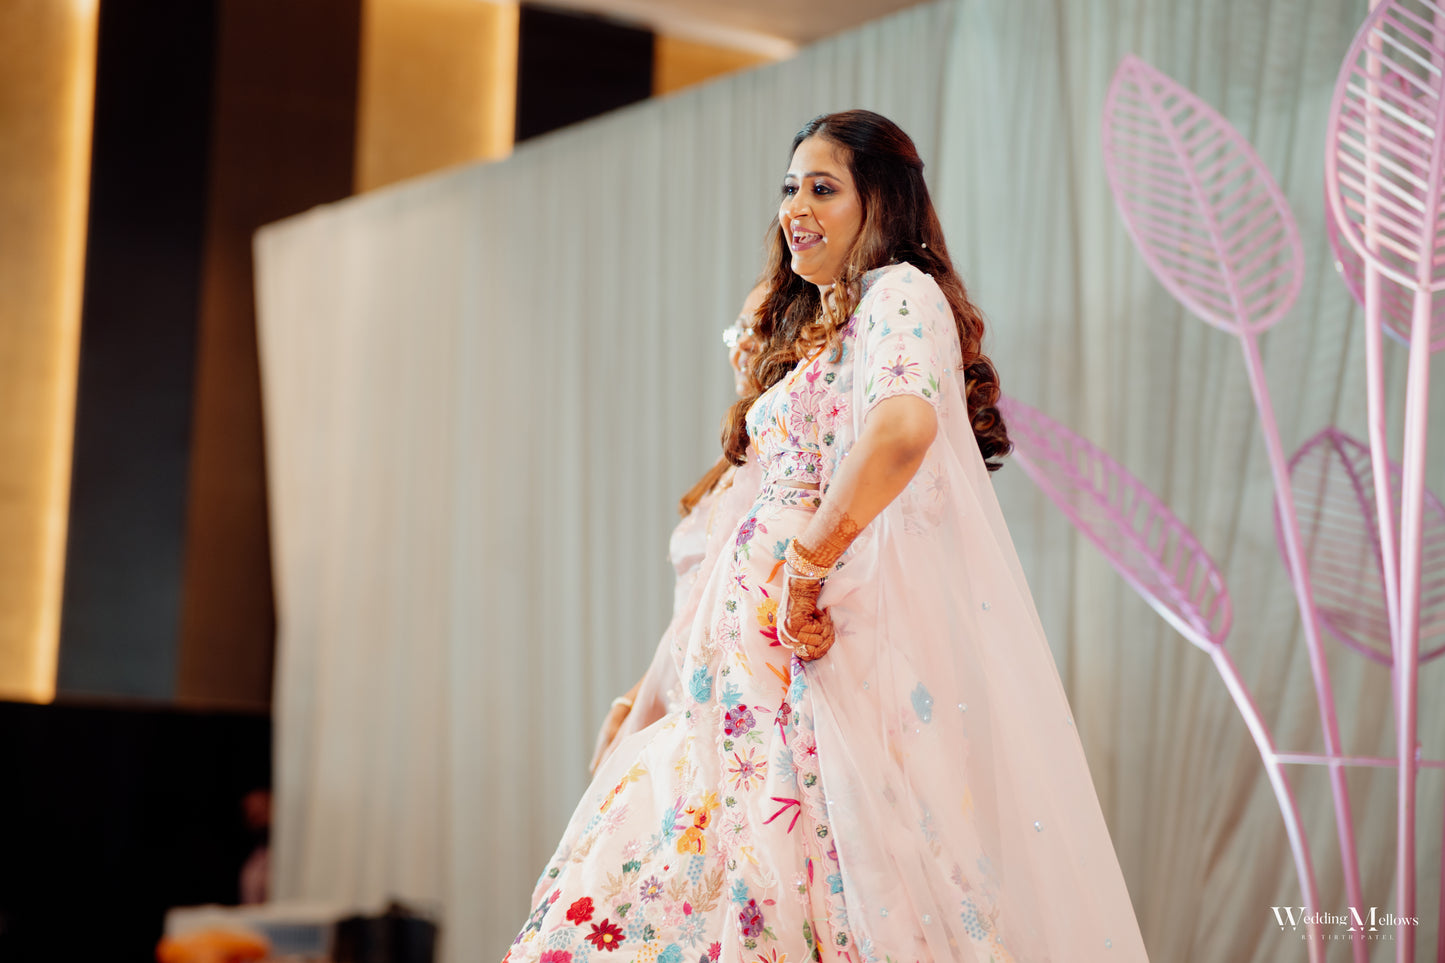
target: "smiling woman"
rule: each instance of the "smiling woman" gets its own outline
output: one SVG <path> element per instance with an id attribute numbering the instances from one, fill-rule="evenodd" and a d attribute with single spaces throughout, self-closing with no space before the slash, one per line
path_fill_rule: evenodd
<path id="1" fill-rule="evenodd" d="M 809 137 L 798 145 L 784 183 L 778 221 L 784 227 L 792 257 L 790 267 L 793 273 L 813 284 L 828 285 L 840 276 L 847 256 L 863 224 L 863 208 L 848 170 L 846 152 L 839 146 L 821 137 Z"/>
<path id="2" fill-rule="evenodd" d="M 740 468 L 730 498 L 749 504 L 709 546 L 687 618 L 675 620 L 666 639 L 678 680 L 662 718 L 621 740 L 603 762 L 534 891 L 533 912 L 507 957 L 514 962 L 583 963 L 600 954 L 643 963 L 951 961 L 955 963 L 1138 963 L 1147 957 L 1067 702 L 988 478 L 1010 445 L 997 410 L 997 376 L 981 348 L 983 321 L 953 269 L 912 141 L 885 117 L 854 111 L 816 118 L 795 137 L 764 278 L 746 395 L 731 411 L 723 454 Z"/>

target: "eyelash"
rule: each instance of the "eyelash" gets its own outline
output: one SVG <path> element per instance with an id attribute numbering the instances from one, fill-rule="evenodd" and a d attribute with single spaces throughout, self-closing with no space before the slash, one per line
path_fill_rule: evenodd
<path id="1" fill-rule="evenodd" d="M 814 196 L 823 196 L 835 193 L 832 189 L 820 183 L 815 183 L 813 189 Z M 797 186 L 793 185 L 785 184 L 782 189 L 782 195 L 785 197 L 791 197 L 797 190 Z"/>

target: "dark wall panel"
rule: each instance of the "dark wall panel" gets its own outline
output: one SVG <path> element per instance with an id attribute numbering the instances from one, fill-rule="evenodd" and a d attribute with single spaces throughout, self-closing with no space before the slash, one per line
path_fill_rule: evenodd
<path id="1" fill-rule="evenodd" d="M 105 0 L 100 7 L 91 185 L 71 498 L 58 677 L 60 694 L 99 693 L 170 699 L 175 684 L 201 244 L 204 230 L 215 24 L 214 5 L 206 0 Z"/>
<path id="2" fill-rule="evenodd" d="M 252 236 L 259 226 L 351 194 L 353 181 L 361 19 L 361 0 L 221 0 L 207 227 L 203 266 L 178 693 L 187 703 L 265 706 L 270 702 L 275 626 L 267 510 L 261 388 L 254 297 Z"/>
<path id="3" fill-rule="evenodd" d="M 655 37 L 652 32 L 620 25 L 601 18 L 564 12 L 525 3 L 520 8 L 516 122 L 517 142 L 651 97 Z"/>

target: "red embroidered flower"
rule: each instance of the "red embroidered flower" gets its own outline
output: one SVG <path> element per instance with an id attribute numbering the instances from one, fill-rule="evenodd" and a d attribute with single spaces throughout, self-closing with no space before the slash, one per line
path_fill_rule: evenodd
<path id="1" fill-rule="evenodd" d="M 611 923 L 609 919 L 605 919 L 599 924 L 593 924 L 591 933 L 585 938 L 598 949 L 610 951 L 615 950 L 623 940 L 624 932 L 621 928 Z"/>
<path id="2" fill-rule="evenodd" d="M 570 951 L 557 949 L 545 951 L 541 955 L 539 963 L 571 963 L 572 955 Z"/>
<path id="3" fill-rule="evenodd" d="M 566 919 L 576 925 L 580 925 L 591 920 L 594 913 L 594 906 L 591 897 L 582 897 L 571 904 L 566 913 Z"/>
<path id="4" fill-rule="evenodd" d="M 721 947 L 720 942 L 713 942 L 708 949 L 707 956 L 713 963 L 717 963 L 720 957 Z"/>

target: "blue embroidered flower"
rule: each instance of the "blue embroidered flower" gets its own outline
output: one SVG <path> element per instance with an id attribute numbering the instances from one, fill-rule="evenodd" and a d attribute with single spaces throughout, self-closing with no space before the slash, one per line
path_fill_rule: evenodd
<path id="1" fill-rule="evenodd" d="M 748 889 L 745 883 L 741 879 L 734 880 L 731 896 L 731 900 L 734 904 L 741 905 L 745 904 L 748 900 Z"/>
<path id="2" fill-rule="evenodd" d="M 705 703 L 710 699 L 712 688 L 713 679 L 706 667 L 698 667 L 694 672 L 690 680 L 689 689 L 695 701 L 699 703 Z"/>
<path id="3" fill-rule="evenodd" d="M 796 772 L 790 749 L 781 749 L 774 761 L 774 776 L 784 780 L 790 780 L 794 779 Z"/>
<path id="4" fill-rule="evenodd" d="M 807 685 L 803 672 L 795 672 L 792 676 L 786 699 L 791 705 L 796 706 L 800 704 L 807 689 Z"/>
<path id="5" fill-rule="evenodd" d="M 920 720 L 924 723 L 931 722 L 932 714 L 933 698 L 924 684 L 920 682 L 911 694 L 912 704 Z"/>
<path id="6" fill-rule="evenodd" d="M 986 938 L 986 933 L 982 918 L 972 897 L 966 897 L 962 903 L 963 909 L 960 918 L 968 935 L 975 940 L 982 940 Z"/>
<path id="7" fill-rule="evenodd" d="M 838 894 L 843 892 L 843 881 L 840 873 L 836 873 L 828 875 L 827 880 L 829 887 L 830 894 Z"/>
<path id="8" fill-rule="evenodd" d="M 741 690 L 730 681 L 724 683 L 719 696 L 719 700 L 725 709 L 731 709 L 740 704 L 742 696 Z"/>
<path id="9" fill-rule="evenodd" d="M 682 963 L 682 949 L 677 943 L 670 943 L 657 957 L 658 963 Z"/>

